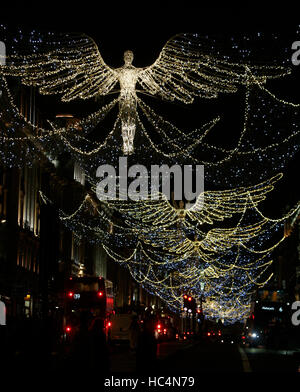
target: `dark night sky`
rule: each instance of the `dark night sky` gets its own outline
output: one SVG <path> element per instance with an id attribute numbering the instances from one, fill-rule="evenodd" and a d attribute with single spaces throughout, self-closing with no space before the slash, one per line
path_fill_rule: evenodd
<path id="1" fill-rule="evenodd" d="M 59 31 L 81 31 L 91 35 L 100 44 L 103 51 L 115 55 L 130 47 L 137 50 L 144 47 L 149 48 L 154 60 L 161 47 L 170 36 L 181 32 L 218 33 L 267 30 L 283 31 L 297 23 L 297 19 L 295 10 L 279 8 L 265 11 L 257 6 L 238 8 L 220 7 L 207 7 L 191 5 L 191 1 L 180 8 L 172 2 L 164 2 L 158 5 L 154 2 L 148 3 L 140 2 L 138 6 L 128 5 L 116 1 L 111 5 L 106 4 L 102 9 L 103 2 L 64 2 L 57 5 L 52 2 L 40 2 L 38 6 L 25 4 L 17 5 L 6 2 L 5 7 L 1 6 L 1 21 L 6 21 L 12 24 Z"/>

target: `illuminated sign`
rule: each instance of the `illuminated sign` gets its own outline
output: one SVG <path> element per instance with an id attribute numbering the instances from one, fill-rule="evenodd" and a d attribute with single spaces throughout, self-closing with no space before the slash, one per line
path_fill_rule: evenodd
<path id="1" fill-rule="evenodd" d="M 275 311 L 275 308 L 273 307 L 262 306 L 262 308 L 260 309 L 270 311 Z"/>

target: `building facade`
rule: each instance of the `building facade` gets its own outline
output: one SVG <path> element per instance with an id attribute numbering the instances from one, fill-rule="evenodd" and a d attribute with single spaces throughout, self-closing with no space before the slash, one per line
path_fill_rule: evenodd
<path id="1" fill-rule="evenodd" d="M 79 242 L 75 234 L 64 226 L 58 217 L 58 208 L 71 210 L 76 210 L 80 201 L 86 193 L 84 174 L 78 164 L 71 161 L 69 157 L 52 160 L 45 156 L 40 161 L 29 167 L 14 168 L 0 167 L 0 298 L 6 305 L 8 319 L 48 317 L 46 316 L 59 306 L 59 293 L 63 289 L 65 280 L 72 276 L 101 276 L 110 281 L 113 287 L 115 307 L 121 309 L 152 305 L 159 307 L 161 302 L 156 298 L 147 294 L 131 277 L 129 273 L 112 260 L 109 260 L 102 246 L 89 243 L 85 238 Z M 40 123 L 32 90 L 20 93 L 20 109 L 23 115 L 36 125 Z M 59 120 L 66 123 L 75 121 L 72 116 L 59 115 Z M 43 194 L 56 203 L 52 204 L 43 200 Z"/>

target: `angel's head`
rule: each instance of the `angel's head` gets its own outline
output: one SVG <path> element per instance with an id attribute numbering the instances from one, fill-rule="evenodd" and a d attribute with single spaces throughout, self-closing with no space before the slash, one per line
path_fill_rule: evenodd
<path id="1" fill-rule="evenodd" d="M 133 52 L 129 50 L 128 50 L 124 52 L 124 61 L 125 65 L 131 65 L 133 60 L 134 56 Z"/>
<path id="2" fill-rule="evenodd" d="M 179 203 L 179 207 L 180 209 L 184 209 L 185 208 L 184 201 L 180 200 Z"/>

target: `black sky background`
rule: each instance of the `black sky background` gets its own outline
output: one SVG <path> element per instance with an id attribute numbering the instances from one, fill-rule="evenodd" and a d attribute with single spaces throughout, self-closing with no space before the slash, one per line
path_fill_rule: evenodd
<path id="1" fill-rule="evenodd" d="M 261 8 L 261 4 L 237 8 L 223 7 L 204 7 L 201 2 L 187 2 L 183 3 L 167 2 L 159 4 L 152 2 L 127 3 L 123 2 L 106 3 L 100 2 L 66 2 L 58 4 L 51 2 L 44 2 L 18 5 L 6 3 L 1 9 L 0 22 L 15 27 L 62 32 L 84 32 L 93 38 L 99 46 L 100 53 L 107 64 L 116 67 L 122 65 L 123 52 L 128 49 L 132 50 L 135 54 L 134 66 L 148 66 L 154 62 L 163 46 L 171 36 L 183 32 L 197 32 L 201 34 L 227 34 L 231 33 L 236 36 L 246 32 L 277 32 L 283 36 L 289 33 L 293 41 L 300 40 L 300 32 L 297 36 L 297 28 L 300 24 L 300 15 L 295 8 L 269 7 L 265 10 Z M 270 211 L 277 213 L 287 204 L 293 205 L 300 198 L 298 169 L 300 161 L 299 154 L 297 158 L 289 165 L 286 176 L 265 207 Z M 300 102 L 300 86 L 299 79 L 300 69 L 296 69 L 292 77 L 274 84 L 275 92 L 284 98 L 293 102 Z M 230 119 L 234 112 L 230 112 L 231 101 L 224 106 L 221 97 L 221 103 L 217 103 L 212 112 L 207 112 L 205 102 L 202 113 L 192 114 L 193 109 L 185 108 L 190 120 L 190 128 L 193 129 L 200 116 L 202 123 L 213 118 L 219 111 Z M 174 123 L 180 126 L 186 122 L 178 113 L 176 104 L 169 110 L 170 115 L 174 111 L 175 119 Z M 47 109 L 53 108 L 53 100 L 51 104 L 43 108 L 47 113 Z M 276 42 L 273 49 L 276 51 Z M 182 104 L 179 110 L 183 110 Z"/>

